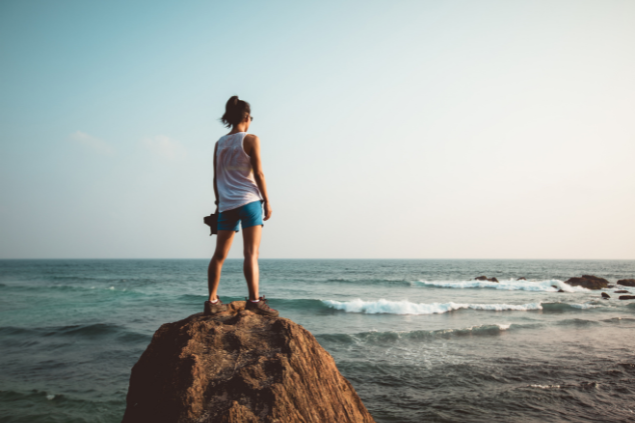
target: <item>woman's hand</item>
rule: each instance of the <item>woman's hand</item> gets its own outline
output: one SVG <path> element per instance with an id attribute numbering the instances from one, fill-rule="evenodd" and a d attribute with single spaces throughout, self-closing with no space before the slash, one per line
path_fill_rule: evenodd
<path id="1" fill-rule="evenodd" d="M 270 220 L 268 219 L 270 218 L 272 213 L 272 209 L 270 203 L 267 201 L 265 201 L 263 206 L 264 208 L 264 214 L 265 212 L 264 221 Z"/>

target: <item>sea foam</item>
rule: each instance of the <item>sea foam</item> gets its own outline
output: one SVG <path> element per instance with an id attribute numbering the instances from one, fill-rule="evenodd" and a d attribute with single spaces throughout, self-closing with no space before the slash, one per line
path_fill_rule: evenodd
<path id="1" fill-rule="evenodd" d="M 342 302 L 331 300 L 322 300 L 324 304 L 334 309 L 350 312 L 372 314 L 402 314 L 419 315 L 440 314 L 462 309 L 469 309 L 487 311 L 519 311 L 542 310 L 541 303 L 532 303 L 520 305 L 498 304 L 466 304 L 450 302 L 448 303 L 413 303 L 405 300 L 401 301 L 393 301 L 382 299 L 375 301 L 364 301 L 360 299 Z"/>
<path id="2" fill-rule="evenodd" d="M 557 292 L 560 290 L 567 292 L 586 292 L 590 291 L 581 287 L 576 287 L 569 285 L 562 281 L 555 279 L 535 282 L 508 280 L 503 280 L 499 282 L 479 281 L 474 280 L 470 281 L 419 281 L 418 285 L 441 288 L 468 289 L 487 289 L 510 290 L 538 291 L 547 292 Z"/>

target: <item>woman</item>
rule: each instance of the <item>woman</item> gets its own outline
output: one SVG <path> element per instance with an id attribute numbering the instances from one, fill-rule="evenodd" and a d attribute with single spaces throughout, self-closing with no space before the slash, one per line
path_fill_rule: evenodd
<path id="1" fill-rule="evenodd" d="M 239 221 L 243 231 L 244 255 L 244 272 L 249 292 L 246 308 L 262 315 L 277 316 L 279 312 L 269 307 L 264 297 L 259 297 L 259 273 L 258 258 L 263 222 L 263 208 L 264 206 L 264 222 L 271 217 L 272 210 L 268 197 L 260 156 L 260 142 L 258 137 L 247 133 L 252 120 L 249 103 L 239 100 L 237 96 L 232 96 L 226 104 L 226 110 L 221 120 L 231 131 L 217 141 L 214 153 L 214 188 L 218 217 L 218 228 L 216 249 L 208 268 L 209 300 L 205 302 L 205 314 L 213 314 L 228 309 L 218 297 L 217 292 L 223 264 L 229 252 L 235 233 L 239 231 Z"/>

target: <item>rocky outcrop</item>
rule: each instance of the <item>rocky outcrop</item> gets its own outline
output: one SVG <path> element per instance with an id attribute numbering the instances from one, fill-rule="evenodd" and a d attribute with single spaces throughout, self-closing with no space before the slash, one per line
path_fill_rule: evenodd
<path id="1" fill-rule="evenodd" d="M 579 278 L 576 277 L 568 279 L 568 280 L 564 282 L 572 286 L 580 286 L 587 289 L 597 290 L 598 289 L 607 288 L 609 283 L 606 279 L 605 279 L 590 275 L 584 275 Z"/>
<path id="2" fill-rule="evenodd" d="M 631 291 L 625 290 L 615 290 L 614 293 L 628 293 Z"/>
<path id="3" fill-rule="evenodd" d="M 499 282 L 496 277 L 488 278 L 485 276 L 478 276 L 480 277 L 476 277 L 475 280 L 482 281 Z"/>
<path id="4" fill-rule="evenodd" d="M 261 316 L 245 309 L 245 301 L 237 301 L 229 304 L 229 311 L 210 316 L 199 313 L 177 322 L 162 325 L 155 334 L 150 344 L 132 370 L 123 423 L 204 423 L 218 422 L 225 423 L 358 422 L 370 423 L 374 421 L 351 385 L 339 372 L 332 357 L 321 347 L 312 334 L 299 325 L 286 318 Z"/>
<path id="5" fill-rule="evenodd" d="M 604 292 L 602 292 L 601 295 L 603 299 L 610 299 L 610 298 L 609 294 L 608 294 Z"/>
<path id="6" fill-rule="evenodd" d="M 635 279 L 621 279 L 623 280 L 618 280 L 617 283 L 619 285 L 626 286 L 635 287 Z"/>
<path id="7" fill-rule="evenodd" d="M 522 280 L 526 281 L 527 279 L 525 277 L 521 277 L 517 279 L 517 281 L 521 281 Z"/>
<path id="8" fill-rule="evenodd" d="M 618 299 L 623 300 L 631 300 L 635 299 L 635 296 L 633 295 L 622 295 L 618 297 L 620 298 Z"/>

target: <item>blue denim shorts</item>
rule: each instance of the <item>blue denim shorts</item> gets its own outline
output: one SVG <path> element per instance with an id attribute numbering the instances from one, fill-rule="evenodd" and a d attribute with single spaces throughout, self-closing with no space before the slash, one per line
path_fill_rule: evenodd
<path id="1" fill-rule="evenodd" d="M 234 209 L 220 212 L 218 218 L 218 230 L 232 230 L 238 232 L 239 230 L 239 220 L 243 229 L 259 225 L 263 226 L 263 218 L 262 201 L 255 201 Z"/>

